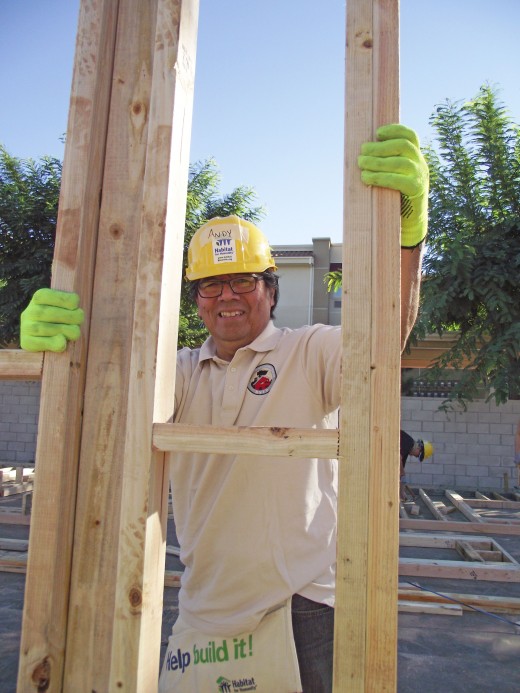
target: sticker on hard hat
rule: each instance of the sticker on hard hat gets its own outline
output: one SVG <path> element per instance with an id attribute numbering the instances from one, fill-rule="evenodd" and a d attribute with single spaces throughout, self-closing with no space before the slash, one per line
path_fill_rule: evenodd
<path id="1" fill-rule="evenodd" d="M 201 244 L 222 239 L 229 239 L 233 238 L 247 243 L 249 239 L 249 229 L 243 224 L 230 224 L 219 227 L 211 226 L 206 232 L 206 237 L 203 241 L 201 238 Z"/>
<path id="2" fill-rule="evenodd" d="M 227 238 L 221 238 L 212 242 L 213 254 L 213 260 L 216 265 L 223 262 L 236 262 L 237 258 L 236 253 L 236 244 L 235 239 Z"/>

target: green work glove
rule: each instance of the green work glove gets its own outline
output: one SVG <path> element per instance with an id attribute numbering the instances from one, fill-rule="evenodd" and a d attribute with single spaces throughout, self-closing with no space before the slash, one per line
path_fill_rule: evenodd
<path id="1" fill-rule="evenodd" d="M 405 248 L 414 248 L 423 241 L 427 234 L 428 214 L 429 171 L 421 151 L 418 137 L 414 131 L 400 124 L 389 124 L 379 128 L 376 133 L 378 141 L 363 143 L 361 150 L 361 154 L 358 158 L 358 164 L 362 172 L 361 179 L 365 184 L 393 189 L 401 192 L 401 246 Z"/>
<path id="2" fill-rule="evenodd" d="M 26 309 L 22 312 L 20 320 L 20 340 L 22 349 L 33 352 L 45 351 L 62 352 L 66 349 L 68 340 L 75 341 L 80 337 L 80 326 L 84 319 L 84 311 L 79 307 L 79 297 L 77 294 L 45 288 L 36 291 Z"/>

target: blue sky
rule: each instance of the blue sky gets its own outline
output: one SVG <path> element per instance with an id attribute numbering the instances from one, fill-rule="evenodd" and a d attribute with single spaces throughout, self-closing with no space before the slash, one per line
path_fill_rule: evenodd
<path id="1" fill-rule="evenodd" d="M 229 192 L 237 185 L 253 186 L 268 213 L 261 225 L 273 245 L 310 243 L 313 237 L 330 237 L 335 243 L 342 240 L 342 180 L 345 0 L 201 0 L 200 10 L 191 162 L 215 157 L 222 176 L 222 192 Z M 484 82 L 494 84 L 515 122 L 520 124 L 520 82 L 518 78 L 520 9 L 518 0 L 401 0 L 401 121 L 415 129 L 423 142 L 431 141 L 432 133 L 428 121 L 436 106 L 446 100 L 465 100 L 474 97 Z M 79 0 L 4 0 L 0 2 L 0 141 L 13 156 L 37 158 L 44 155 L 63 157 L 61 138 L 66 128 Z"/>

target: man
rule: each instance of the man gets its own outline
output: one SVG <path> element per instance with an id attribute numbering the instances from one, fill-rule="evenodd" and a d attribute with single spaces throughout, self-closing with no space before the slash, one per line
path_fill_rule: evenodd
<path id="1" fill-rule="evenodd" d="M 172 633 L 161 676 L 160 690 L 206 691 L 216 682 L 223 691 L 230 682 L 218 667 L 223 661 L 231 669 L 234 680 L 251 681 L 248 657 L 259 656 L 261 664 L 253 684 L 260 690 L 326 692 L 332 689 L 333 618 L 336 541 L 337 460 L 178 453 L 170 468 L 176 529 L 185 568 L 179 595 L 179 616 Z M 174 422 L 218 425 L 335 428 L 340 400 L 339 376 L 341 353 L 340 328 L 317 324 L 294 330 L 275 328 L 271 320 L 279 295 L 276 268 L 267 240 L 256 226 L 237 217 L 214 218 L 195 233 L 190 244 L 186 274 L 199 314 L 211 335 L 200 349 L 183 349 L 178 353 Z M 417 314 L 422 250 L 427 227 L 428 172 L 415 133 L 399 124 L 378 128 L 378 141 L 364 144 L 359 162 L 363 182 L 398 190 L 403 194 L 401 225 L 401 335 L 403 347 Z M 22 348 L 63 350 L 82 319 L 75 297 L 44 289 L 22 314 Z M 260 684 L 258 678 L 271 668 L 271 679 Z"/>
<path id="2" fill-rule="evenodd" d="M 416 440 L 402 429 L 400 432 L 400 494 L 401 500 L 406 500 L 406 491 L 405 466 L 409 456 L 416 457 L 421 463 L 424 459 L 428 459 L 433 453 L 433 445 L 428 441 L 424 441 L 421 439 Z"/>
<path id="3" fill-rule="evenodd" d="M 421 439 L 414 440 L 414 438 L 401 429 L 400 434 L 400 449 L 401 471 L 401 476 L 404 476 L 404 469 L 408 456 L 417 457 L 421 463 L 424 459 L 428 459 L 433 453 L 433 445 L 428 441 L 424 441 Z"/>
<path id="4" fill-rule="evenodd" d="M 515 435 L 514 457 L 514 461 L 516 466 L 517 472 L 517 476 L 516 485 L 520 487 L 520 419 L 517 424 Z"/>

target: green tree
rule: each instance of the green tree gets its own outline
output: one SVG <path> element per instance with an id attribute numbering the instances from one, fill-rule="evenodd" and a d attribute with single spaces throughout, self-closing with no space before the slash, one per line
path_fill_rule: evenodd
<path id="1" fill-rule="evenodd" d="M 468 102 L 447 102 L 438 106 L 431 119 L 439 146 L 438 152 L 431 146 L 423 149 L 430 168 L 429 227 L 423 270 L 420 314 L 409 341 L 413 344 L 428 334 L 449 332 L 459 335 L 455 345 L 443 354 L 425 376 L 431 380 L 438 380 L 446 367 L 460 370 L 460 379 L 442 408 L 451 408 L 456 401 L 462 405 L 480 396 L 483 390 L 498 404 L 520 395 L 520 141 L 518 126 L 513 123 L 492 87 L 483 85 L 474 99 Z M 342 272 L 328 272 L 324 279 L 329 291 L 336 291 L 342 284 Z"/>
<path id="2" fill-rule="evenodd" d="M 429 375 L 436 380 L 443 368 L 461 368 L 461 379 L 446 403 L 450 407 L 455 400 L 462 404 L 475 398 L 485 388 L 498 405 L 520 393 L 520 146 L 519 129 L 512 121 L 493 88 L 485 84 L 474 99 L 465 103 L 448 101 L 438 106 L 430 121 L 435 129 L 440 151 L 428 147 L 425 152 L 430 168 L 429 230 L 424 264 L 420 316 L 414 331 L 414 339 L 436 331 L 440 336 L 449 330 L 458 332 L 457 343 L 439 358 Z"/>
<path id="3" fill-rule="evenodd" d="M 54 243 L 61 175 L 61 163 L 57 158 L 45 157 L 38 161 L 19 159 L 9 155 L 5 148 L 0 145 L 0 346 L 18 343 L 19 315 L 36 289 L 49 284 Z"/>
<path id="4" fill-rule="evenodd" d="M 54 247 L 61 174 L 61 162 L 46 156 L 39 161 L 16 159 L 0 145 L 0 346 L 17 344 L 19 335 L 19 316 L 36 289 L 50 285 L 51 267 Z M 255 205 L 256 193 L 251 187 L 239 186 L 223 197 L 219 192 L 220 176 L 215 160 L 209 159 L 190 165 L 187 199 L 183 266 L 186 266 L 187 247 L 195 230 L 210 218 L 234 213 L 256 223 L 264 216 L 263 208 Z M 198 346 L 207 334 L 187 291 L 187 285 L 183 283 L 180 312 L 179 346 Z"/>

